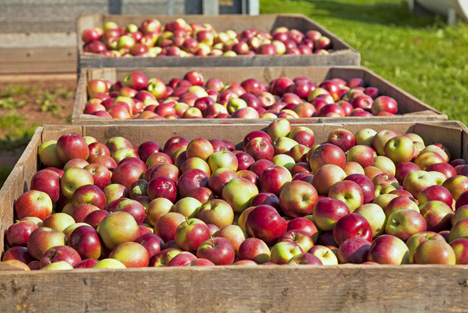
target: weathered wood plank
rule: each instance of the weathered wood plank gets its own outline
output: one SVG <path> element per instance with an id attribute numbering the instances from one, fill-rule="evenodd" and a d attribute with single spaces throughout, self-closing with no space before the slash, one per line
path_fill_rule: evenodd
<path id="1" fill-rule="evenodd" d="M 468 266 L 375 266 L 341 265 L 324 267 L 318 266 L 249 266 L 166 268 L 111 270 L 88 270 L 41 272 L 0 272 L 0 301 L 4 312 L 63 312 L 65 307 L 70 312 L 203 312 L 359 312 L 445 312 L 466 312 Z"/>

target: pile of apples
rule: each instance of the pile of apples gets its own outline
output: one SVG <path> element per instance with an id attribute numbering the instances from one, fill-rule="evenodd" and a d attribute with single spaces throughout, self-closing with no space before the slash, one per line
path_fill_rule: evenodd
<path id="1" fill-rule="evenodd" d="M 161 146 L 152 140 L 136 146 L 123 137 L 112 137 L 104 145 L 92 137 L 68 134 L 41 144 L 37 154 L 44 167 L 32 177 L 29 190 L 20 196 L 14 204 L 16 223 L 8 228 L 5 235 L 6 247 L 2 260 L 29 269 L 116 268 L 170 266 L 293 264 L 333 265 L 346 263 L 367 264 L 468 264 L 468 166 L 463 159 L 450 160 L 450 152 L 440 143 L 426 145 L 421 137 L 414 133 L 400 134 L 390 130 L 375 131 L 366 127 L 355 134 L 341 127 L 331 132 L 324 142 L 316 144 L 313 130 L 303 126 L 292 127 L 287 118 L 273 121 L 265 130 L 251 131 L 236 148 L 232 142 L 215 139 L 172 137 Z"/>
<path id="2" fill-rule="evenodd" d="M 149 19 L 142 22 L 140 26 L 129 24 L 124 27 L 120 27 L 114 22 L 107 22 L 102 29 L 97 27 L 85 29 L 82 33 L 83 51 L 114 57 L 156 57 L 171 56 L 180 57 L 203 56 L 229 56 L 262 54 L 267 55 L 294 55 L 311 54 L 326 55 L 331 53 L 333 46 L 331 40 L 316 30 L 309 30 L 305 34 L 298 30 L 285 27 L 278 27 L 271 32 L 263 32 L 253 29 L 248 29 L 238 33 L 232 30 L 219 31 L 209 24 L 192 23 L 188 24 L 182 17 L 163 25 L 156 19 Z"/>
<path id="3" fill-rule="evenodd" d="M 293 79 L 282 77 L 272 80 L 267 86 L 255 78 L 247 79 L 241 82 L 232 82 L 225 84 L 218 78 L 211 78 L 205 81 L 204 75 L 197 71 L 189 71 L 181 78 L 173 78 L 166 84 L 159 78 L 148 78 L 144 73 L 138 72 L 129 73 L 115 83 L 100 79 L 90 80 L 87 85 L 88 101 L 85 106 L 84 113 L 106 118 L 125 119 L 168 119 L 191 118 L 290 118 L 367 116 L 392 116 L 398 113 L 398 103 L 394 98 L 382 95 L 377 87 L 367 87 L 363 78 L 352 78 L 347 81 L 339 78 L 330 79 L 317 84 L 306 77 L 297 77 Z"/>

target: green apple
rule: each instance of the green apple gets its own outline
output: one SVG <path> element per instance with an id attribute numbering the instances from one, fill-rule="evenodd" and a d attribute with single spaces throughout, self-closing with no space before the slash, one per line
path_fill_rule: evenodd
<path id="1" fill-rule="evenodd" d="M 197 216 L 198 211 L 202 204 L 200 201 L 192 197 L 185 197 L 176 202 L 172 210 L 174 212 L 180 213 L 181 214 L 188 218 L 192 218 Z"/>
<path id="2" fill-rule="evenodd" d="M 60 184 L 61 184 L 61 192 L 66 198 L 71 199 L 76 189 L 82 186 L 87 185 L 94 185 L 94 179 L 91 173 L 84 169 L 80 168 L 69 168 L 63 173 Z"/>
<path id="3" fill-rule="evenodd" d="M 63 166 L 63 162 L 59 159 L 57 152 L 56 153 L 57 140 L 49 140 L 44 142 L 39 146 L 38 151 L 38 155 L 41 162 L 43 164 L 47 167 L 53 167 L 60 168 Z"/>
<path id="4" fill-rule="evenodd" d="M 96 263 L 92 268 L 103 268 L 118 269 L 122 269 L 126 268 L 124 264 L 121 262 L 115 259 L 109 258 L 105 258 L 107 259 L 103 259 Z"/>
<path id="5" fill-rule="evenodd" d="M 369 223 L 371 227 L 372 231 L 373 238 L 375 238 L 383 233 L 385 229 L 386 221 L 386 216 L 383 209 L 379 205 L 372 203 L 368 203 L 360 206 L 353 212 L 359 214 L 365 218 Z"/>
<path id="6" fill-rule="evenodd" d="M 249 207 L 251 199 L 259 193 L 257 186 L 252 182 L 244 178 L 234 178 L 226 184 L 222 190 L 222 197 L 226 202 L 230 204 L 234 211 L 234 212 L 239 214 Z"/>
<path id="7" fill-rule="evenodd" d="M 111 213 L 104 217 L 104 218 L 99 225 L 97 230 L 106 247 L 111 250 L 120 244 L 126 242 L 133 241 L 139 236 L 140 232 L 139 227 L 133 216 L 126 212 L 122 211 L 117 211 Z"/>

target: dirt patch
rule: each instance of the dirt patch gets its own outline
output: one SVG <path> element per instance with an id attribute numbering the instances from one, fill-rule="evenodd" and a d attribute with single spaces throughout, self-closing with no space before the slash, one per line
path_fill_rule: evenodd
<path id="1" fill-rule="evenodd" d="M 41 125 L 50 124 L 62 125 L 66 124 L 70 124 L 76 87 L 76 79 L 75 75 L 35 75 L 31 76 L 0 76 L 0 169 L 12 168 L 23 151 L 35 129 Z M 2 177 L 0 177 L 0 186 L 2 181 Z"/>

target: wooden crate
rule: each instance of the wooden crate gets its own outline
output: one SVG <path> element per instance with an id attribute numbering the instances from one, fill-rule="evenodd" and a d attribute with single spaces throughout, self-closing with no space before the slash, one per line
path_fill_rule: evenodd
<path id="1" fill-rule="evenodd" d="M 360 65 L 360 54 L 342 40 L 321 26 L 303 15 L 261 15 L 257 16 L 237 15 L 206 16 L 202 15 L 176 15 L 172 16 L 152 15 L 121 16 L 115 15 L 87 15 L 80 17 L 77 21 L 77 34 L 81 34 L 84 29 L 94 27 L 101 27 L 108 21 L 113 21 L 122 26 L 132 23 L 139 24 L 146 19 L 155 18 L 164 23 L 173 21 L 177 18 L 183 18 L 189 23 L 199 22 L 212 24 L 217 30 L 224 30 L 231 29 L 237 32 L 254 28 L 263 32 L 271 31 L 275 28 L 281 26 L 298 29 L 303 32 L 310 30 L 318 30 L 324 35 L 330 38 L 336 51 L 329 55 L 261 55 L 228 57 L 224 56 L 216 57 L 203 57 L 199 56 L 184 58 L 177 57 L 151 58 L 138 57 L 126 58 L 116 58 L 90 53 L 84 53 L 81 38 L 77 37 L 79 68 L 89 67 L 93 68 L 100 67 L 196 67 L 231 66 L 299 66 L 322 65 Z"/>
<path id="2" fill-rule="evenodd" d="M 183 14 L 185 10 L 185 0 L 65 0 L 1 0 L 0 8 L 0 75 L 42 73 L 76 73 L 77 69 L 76 26 L 76 20 L 80 15 L 89 14 Z"/>
<path id="3" fill-rule="evenodd" d="M 155 120 L 120 120 L 98 117 L 83 113 L 87 99 L 86 85 L 89 80 L 96 79 L 106 79 L 113 82 L 124 77 L 124 75 L 133 71 L 141 71 L 149 77 L 158 77 L 166 83 L 173 77 L 182 78 L 187 71 L 196 70 L 200 71 L 206 80 L 213 77 L 219 78 L 226 83 L 232 81 L 241 81 L 250 78 L 256 78 L 265 83 L 282 76 L 293 78 L 299 76 L 306 76 L 315 82 L 321 82 L 328 79 L 335 78 L 349 79 L 355 77 L 363 78 L 368 85 L 379 88 L 382 94 L 392 97 L 399 103 L 399 116 L 393 116 L 323 118 L 317 117 L 296 119 L 295 122 L 327 123 L 336 122 L 343 122 L 347 123 L 354 122 L 361 122 L 418 121 L 446 120 L 447 116 L 426 104 L 367 69 L 363 67 L 233 67 L 193 68 L 122 68 L 82 69 L 78 83 L 72 118 L 72 123 L 79 124 L 126 125 L 130 123 L 139 125 L 146 124 L 150 125 L 161 124 L 184 124 L 188 123 L 199 124 L 263 123 L 270 123 L 272 119 L 203 119 Z"/>
<path id="4" fill-rule="evenodd" d="M 19 271 L 15 267 L 0 263 L 0 306 L 3 312 L 109 312 L 352 312 L 465 312 L 468 293 L 468 266 L 418 265 L 391 266 L 387 265 L 289 266 L 241 266 L 125 269 L 120 270 L 100 269 L 83 269 L 70 271 L 30 272 Z M 250 131 L 262 128 L 266 125 L 204 125 L 194 128 L 189 125 L 137 126 L 46 126 L 38 128 L 30 143 L 0 193 L 0 251 L 3 250 L 3 235 L 6 228 L 13 223 L 13 202 L 27 189 L 32 175 L 38 170 L 37 149 L 42 142 L 51 139 L 58 139 L 60 135 L 72 132 L 94 136 L 100 141 L 116 135 L 125 136 L 135 144 L 148 140 L 155 140 L 161 144 L 171 136 L 180 135 L 190 138 L 200 137 L 225 139 L 240 144 L 243 137 Z M 468 129 L 459 122 L 447 121 L 430 123 L 304 124 L 314 130 L 317 143 L 325 140 L 328 133 L 339 126 L 355 132 L 362 128 L 389 129 L 403 133 L 412 132 L 421 135 L 427 144 L 440 142 L 446 145 L 454 158 L 468 159 Z"/>

